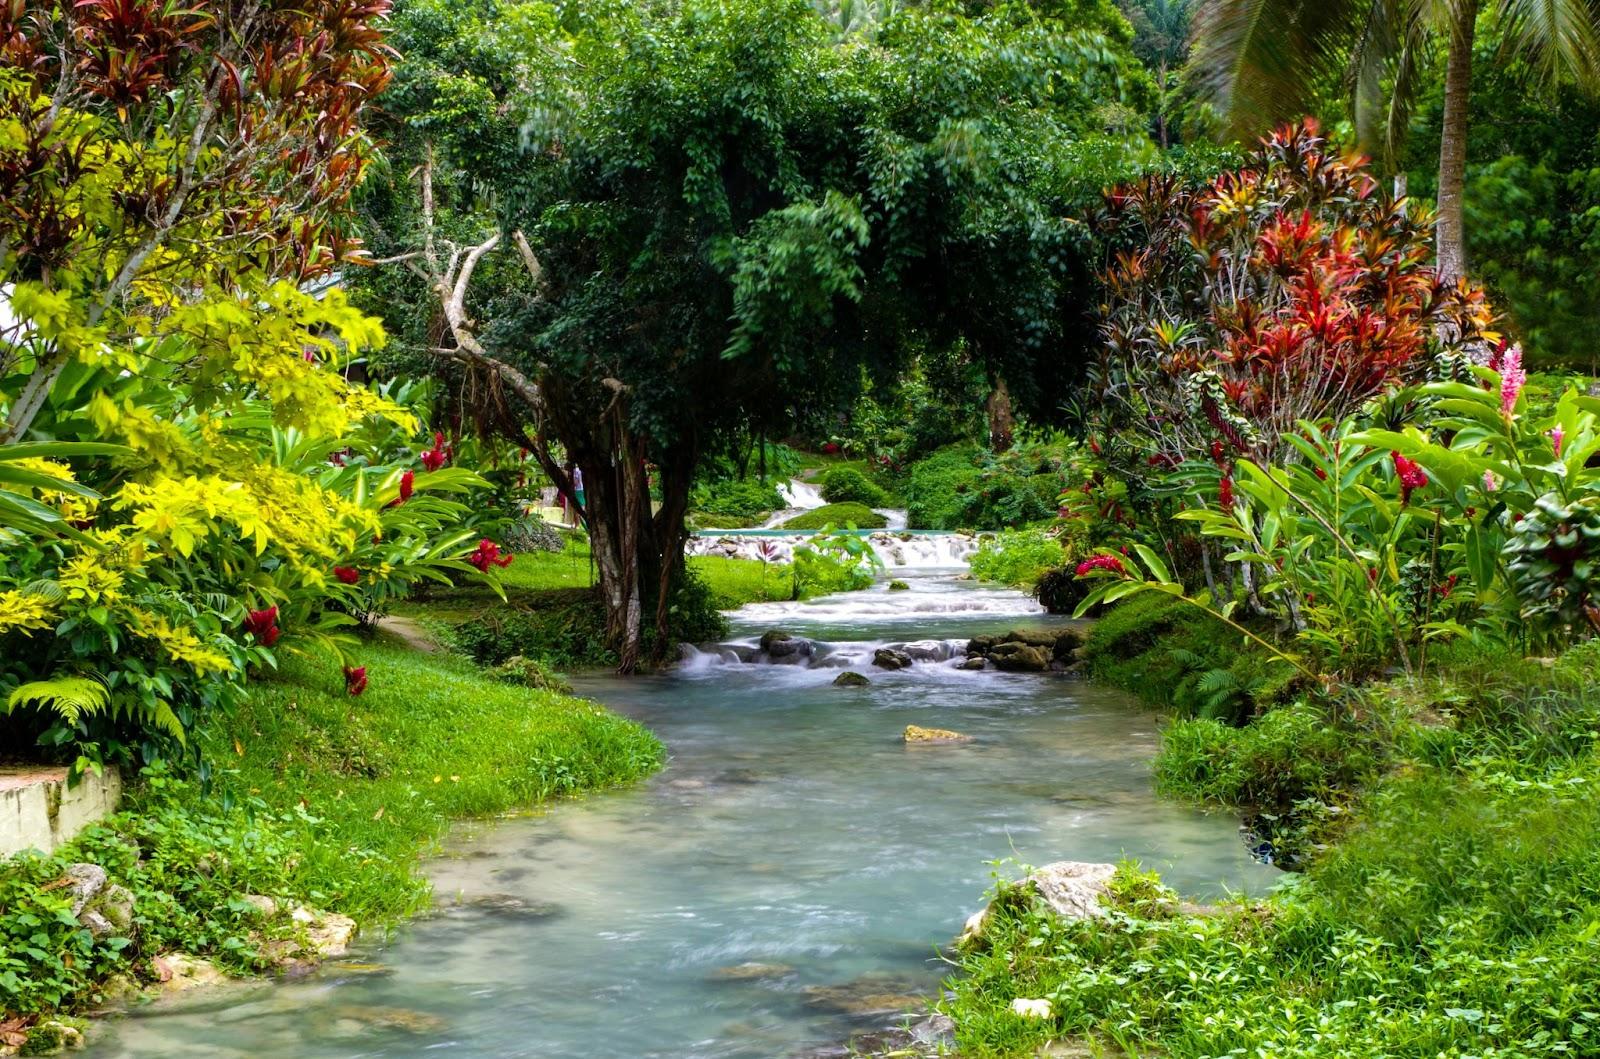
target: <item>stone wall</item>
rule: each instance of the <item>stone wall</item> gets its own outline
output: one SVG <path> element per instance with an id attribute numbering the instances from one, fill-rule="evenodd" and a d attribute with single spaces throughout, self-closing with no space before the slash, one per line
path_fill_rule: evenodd
<path id="1" fill-rule="evenodd" d="M 107 768 L 101 776 L 87 771 L 74 786 L 68 786 L 66 767 L 25 767 L 21 768 L 0 768 L 0 859 L 28 849 L 50 852 L 70 839 L 87 825 L 114 812 L 121 794 L 120 776 L 114 768 Z"/>

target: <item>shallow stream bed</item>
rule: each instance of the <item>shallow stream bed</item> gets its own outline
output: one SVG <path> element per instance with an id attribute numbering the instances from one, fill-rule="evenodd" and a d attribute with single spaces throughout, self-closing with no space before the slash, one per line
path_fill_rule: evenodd
<path id="1" fill-rule="evenodd" d="M 638 787 L 558 805 L 539 817 L 459 826 L 432 872 L 442 910 L 403 928 L 389 941 L 303 981 L 247 987 L 219 1003 L 138 1014 L 101 1027 L 94 1057 L 363 1057 L 367 1056 L 698 1057 L 777 1059 L 844 1038 L 854 1028 L 890 1024 L 907 994 L 935 991 L 949 969 L 936 955 L 980 901 L 997 863 L 1138 858 L 1190 897 L 1269 888 L 1273 871 L 1250 860 L 1233 819 L 1157 800 L 1149 778 L 1159 719 L 1119 693 L 1064 676 L 960 671 L 947 662 L 923 662 L 894 673 L 863 665 L 875 643 L 950 638 L 1046 622 L 1030 599 L 957 581 L 955 571 L 920 570 L 908 591 L 873 590 L 822 602 L 753 607 L 739 617 L 740 644 L 776 626 L 818 641 L 809 665 L 740 664 L 735 650 L 701 652 L 666 676 L 629 680 L 586 678 L 580 691 L 652 727 L 671 750 L 669 768 Z M 899 735 L 911 723 L 955 729 L 975 737 L 969 744 L 908 748 Z M 872 677 L 869 688 L 836 688 L 831 682 L 846 664 Z"/>

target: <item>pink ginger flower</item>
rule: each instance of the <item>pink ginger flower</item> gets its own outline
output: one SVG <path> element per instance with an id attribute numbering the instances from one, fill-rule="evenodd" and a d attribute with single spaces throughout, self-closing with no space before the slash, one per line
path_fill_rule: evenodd
<path id="1" fill-rule="evenodd" d="M 1081 577 L 1085 576 L 1095 570 L 1106 570 L 1119 575 L 1126 576 L 1126 570 L 1120 559 L 1116 555 L 1100 554 L 1082 562 L 1076 567 L 1076 576 Z"/>
<path id="2" fill-rule="evenodd" d="M 1513 415 L 1518 397 L 1526 382 L 1526 373 L 1522 366 L 1522 351 L 1520 345 L 1512 345 L 1505 351 L 1501 368 L 1501 401 L 1502 413 L 1509 417 Z"/>
<path id="3" fill-rule="evenodd" d="M 1564 438 L 1564 430 L 1558 425 L 1548 432 L 1553 444 L 1554 454 L 1558 459 L 1561 454 Z"/>
<path id="4" fill-rule="evenodd" d="M 1493 492 L 1496 488 L 1496 481 L 1492 471 L 1486 469 L 1483 478 L 1483 487 L 1486 492 Z"/>

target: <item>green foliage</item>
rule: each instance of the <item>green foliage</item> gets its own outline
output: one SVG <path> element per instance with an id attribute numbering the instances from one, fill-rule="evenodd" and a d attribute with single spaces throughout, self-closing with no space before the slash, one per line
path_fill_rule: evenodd
<path id="1" fill-rule="evenodd" d="M 873 508 L 890 507 L 890 498 L 882 488 L 870 481 L 859 471 L 850 467 L 834 467 L 826 471 L 822 477 L 821 496 L 831 504 L 854 502 Z"/>
<path id="2" fill-rule="evenodd" d="M 781 528 L 792 530 L 822 530 L 837 526 L 852 526 L 858 529 L 880 529 L 887 525 L 887 518 L 861 503 L 851 502 L 847 503 L 831 503 L 802 513 L 784 522 Z"/>
<path id="3" fill-rule="evenodd" d="M 1208 718 L 1176 719 L 1166 730 L 1156 764 L 1157 783 L 1164 793 L 1184 799 L 1282 814 L 1308 798 L 1327 802 L 1363 786 L 1373 776 L 1381 755 L 1365 732 L 1339 724 L 1324 711 L 1307 703 L 1296 703 L 1270 710 L 1244 727 L 1234 727 Z"/>
<path id="4" fill-rule="evenodd" d="M 758 521 L 773 511 L 784 507 L 783 498 L 774 484 L 754 479 L 734 479 L 730 478 L 696 486 L 690 495 L 689 502 L 692 510 L 704 515 L 729 516 L 737 523 L 745 524 Z M 707 524 L 718 525 L 714 518 Z M 734 528 L 731 524 L 723 523 L 728 528 Z"/>
<path id="5" fill-rule="evenodd" d="M 1041 530 L 1006 531 L 983 540 L 970 562 L 971 573 L 977 578 L 1018 587 L 1031 588 L 1045 572 L 1059 567 L 1065 557 L 1060 541 L 1048 532 Z"/>
<path id="6" fill-rule="evenodd" d="M 1064 445 L 1049 443 L 1023 444 L 999 456 L 975 445 L 952 445 L 913 465 L 905 489 L 909 527 L 921 529 L 996 529 L 1020 527 L 1053 518 L 1057 514 L 1059 496 L 1068 483 L 1067 467 L 1071 453 Z"/>
<path id="7" fill-rule="evenodd" d="M 1151 593 L 1132 596 L 1106 609 L 1091 631 L 1084 646 L 1084 658 L 1093 677 L 1134 693 L 1155 705 L 1174 709 L 1181 715 L 1195 715 L 1237 723 L 1286 696 L 1297 674 L 1223 622 L 1184 602 L 1166 595 Z"/>
<path id="8" fill-rule="evenodd" d="M 1288 1057 L 1584 1054 L 1592 1051 L 1600 973 L 1592 956 L 1600 905 L 1591 867 L 1600 845 L 1600 804 L 1592 797 L 1600 716 L 1591 644 L 1547 668 L 1495 655 L 1450 657 L 1459 681 L 1373 689 L 1363 697 L 1379 716 L 1353 724 L 1305 706 L 1275 710 L 1242 731 L 1198 721 L 1175 725 L 1161 765 L 1163 781 L 1197 794 L 1264 801 L 1335 795 L 1339 811 L 1326 814 L 1336 842 L 1313 858 L 1305 874 L 1265 899 L 1235 902 L 1206 915 L 1175 913 L 1175 895 L 1133 904 L 1113 896 L 1116 911 L 1106 919 L 1064 924 L 1032 904 L 999 904 L 986 949 L 967 953 L 946 1009 L 955 1017 L 961 1053 L 979 1056 L 1022 1054 L 1055 1037 L 1105 1035 L 1127 1050 L 1190 1059 L 1237 1052 Z M 1022 1021 L 1006 1010 L 1014 996 L 1051 999 L 1052 1018 Z M 1375 738 L 1398 710 L 1428 721 Z"/>
<path id="9" fill-rule="evenodd" d="M 793 554 L 792 573 L 795 598 L 839 592 L 860 590 L 869 587 L 882 567 L 881 561 L 865 539 L 845 529 L 835 531 L 829 525 L 806 542 L 795 547 Z"/>

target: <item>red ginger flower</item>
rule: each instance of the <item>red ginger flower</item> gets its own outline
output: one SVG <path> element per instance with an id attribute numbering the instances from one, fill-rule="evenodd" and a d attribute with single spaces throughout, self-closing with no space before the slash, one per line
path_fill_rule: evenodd
<path id="1" fill-rule="evenodd" d="M 342 671 L 346 681 L 346 692 L 352 696 L 359 696 L 366 690 L 368 682 L 366 666 L 355 667 L 345 666 Z"/>
<path id="2" fill-rule="evenodd" d="M 356 584 L 360 579 L 360 574 L 359 570 L 353 567 L 341 566 L 335 566 L 331 569 L 335 576 L 341 583 L 348 584 Z"/>
<path id="3" fill-rule="evenodd" d="M 449 460 L 448 452 L 445 446 L 442 432 L 434 432 L 434 447 L 423 452 L 419 458 L 425 470 L 430 472 L 437 471 Z"/>
<path id="4" fill-rule="evenodd" d="M 1126 569 L 1118 556 L 1102 553 L 1080 563 L 1076 568 L 1076 576 L 1082 577 L 1096 570 L 1106 570 L 1119 575 L 1126 576 Z"/>
<path id="5" fill-rule="evenodd" d="M 1224 475 L 1219 484 L 1219 501 L 1224 511 L 1231 510 L 1235 504 L 1234 484 L 1232 478 Z"/>
<path id="6" fill-rule="evenodd" d="M 513 560 L 515 556 L 509 552 L 502 554 L 498 544 L 484 537 L 480 541 L 475 552 L 467 557 L 467 562 L 486 574 L 491 565 L 502 567 L 508 566 Z"/>
<path id="7" fill-rule="evenodd" d="M 281 631 L 277 625 L 278 609 L 275 605 L 265 609 L 248 611 L 244 624 L 245 631 L 254 636 L 259 644 L 270 647 L 277 642 Z"/>
<path id="8" fill-rule="evenodd" d="M 1402 506 L 1408 504 L 1413 492 L 1428 485 L 1430 480 L 1420 466 L 1397 451 L 1391 451 L 1391 456 L 1402 491 Z"/>
<path id="9" fill-rule="evenodd" d="M 399 486 L 398 501 L 403 502 L 407 500 L 414 494 L 415 472 L 409 469 L 404 471 L 400 479 Z"/>

